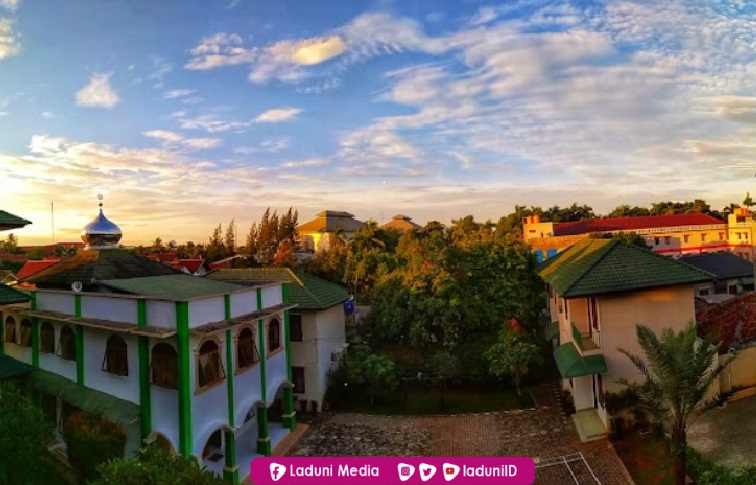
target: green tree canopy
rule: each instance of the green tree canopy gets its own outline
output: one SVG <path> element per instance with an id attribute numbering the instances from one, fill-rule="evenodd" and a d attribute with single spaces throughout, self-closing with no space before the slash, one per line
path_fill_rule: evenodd
<path id="1" fill-rule="evenodd" d="M 516 330 L 506 327 L 500 331 L 497 342 L 485 352 L 485 357 L 488 361 L 490 374 L 497 377 L 510 376 L 515 385 L 518 395 L 521 395 L 520 384 L 523 376 L 529 371 L 529 367 L 540 364 L 543 360 L 538 346 L 532 342 L 528 335 Z"/>

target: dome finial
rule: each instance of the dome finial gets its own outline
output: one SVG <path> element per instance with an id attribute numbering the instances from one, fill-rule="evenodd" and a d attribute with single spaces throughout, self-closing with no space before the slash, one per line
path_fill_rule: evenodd
<path id="1" fill-rule="evenodd" d="M 86 243 L 86 250 L 97 249 L 106 249 L 117 248 L 118 243 L 122 237 L 122 232 L 118 226 L 106 218 L 102 211 L 104 195 L 98 193 L 99 207 L 99 213 L 95 219 L 91 222 L 82 230 L 81 235 L 82 240 Z"/>

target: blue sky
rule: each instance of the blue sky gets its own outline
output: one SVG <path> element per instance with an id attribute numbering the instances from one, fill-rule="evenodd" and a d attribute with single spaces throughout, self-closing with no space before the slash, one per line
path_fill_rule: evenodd
<path id="1" fill-rule="evenodd" d="M 754 187 L 756 116 L 756 11 L 750 2 L 701 0 L 639 1 L 570 1 L 520 0 L 496 3 L 481 1 L 249 1 L 46 0 L 43 5 L 26 0 L 0 0 L 0 206 L 35 222 L 18 233 L 24 243 L 50 240 L 50 201 L 55 201 L 57 239 L 75 239 L 80 228 L 94 216 L 98 192 L 106 195 L 106 213 L 124 229 L 126 244 L 144 243 L 155 238 L 204 241 L 214 225 L 235 219 L 242 234 L 266 207 L 299 209 L 301 222 L 323 209 L 348 210 L 359 218 L 386 221 L 395 213 L 409 214 L 420 224 L 435 218 L 443 222 L 472 212 L 478 219 L 498 218 L 518 204 L 552 206 L 581 202 L 604 212 L 619 204 L 702 197 L 717 207 L 742 199 Z"/>

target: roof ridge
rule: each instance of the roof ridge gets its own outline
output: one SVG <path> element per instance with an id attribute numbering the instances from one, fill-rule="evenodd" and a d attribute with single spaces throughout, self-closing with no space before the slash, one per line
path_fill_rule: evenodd
<path id="1" fill-rule="evenodd" d="M 619 243 L 616 239 L 611 239 L 607 245 L 607 247 L 599 257 L 589 266 L 582 272 L 583 273 L 565 288 L 564 294 L 568 293 L 570 289 L 583 279 L 592 269 L 596 267 L 598 263 L 602 261 Z M 592 241 L 585 244 L 588 246 L 594 242 Z M 600 237 L 593 240 L 596 241 L 601 241 Z"/>
<path id="2" fill-rule="evenodd" d="M 291 268 L 286 268 L 292 275 L 308 295 L 316 301 L 318 305 L 322 305 L 321 301 L 311 290 L 294 272 Z M 306 276 L 312 276 L 311 274 Z"/>

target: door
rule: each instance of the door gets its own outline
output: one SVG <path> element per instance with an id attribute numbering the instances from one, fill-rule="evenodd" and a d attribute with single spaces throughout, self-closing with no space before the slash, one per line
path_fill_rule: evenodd
<path id="1" fill-rule="evenodd" d="M 592 380 L 593 402 L 593 407 L 594 409 L 598 409 L 598 399 L 597 380 L 597 376 L 596 375 L 592 375 Z"/>

